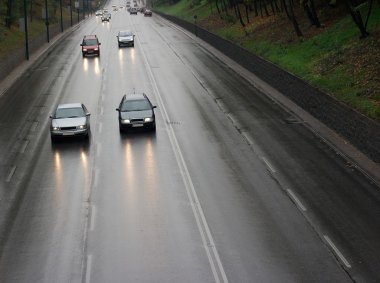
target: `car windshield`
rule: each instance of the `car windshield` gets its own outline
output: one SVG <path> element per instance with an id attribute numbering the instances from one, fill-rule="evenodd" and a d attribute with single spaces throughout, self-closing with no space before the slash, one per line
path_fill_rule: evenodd
<path id="1" fill-rule="evenodd" d="M 86 46 L 98 45 L 97 44 L 97 40 L 95 39 L 85 39 L 83 44 Z"/>
<path id="2" fill-rule="evenodd" d="M 75 107 L 77 108 L 61 108 L 56 110 L 55 117 L 56 119 L 67 118 L 71 118 L 84 117 L 85 115 L 85 113 L 83 109 L 79 107 Z"/>
<path id="3" fill-rule="evenodd" d="M 146 100 L 127 100 L 123 102 L 121 109 L 121 111 L 127 112 L 130 111 L 139 111 L 150 110 L 151 108 L 151 107 L 150 103 Z"/>
<path id="4" fill-rule="evenodd" d="M 124 37 L 128 36 L 132 36 L 132 32 L 128 31 L 122 31 L 124 32 L 119 32 L 119 36 Z"/>

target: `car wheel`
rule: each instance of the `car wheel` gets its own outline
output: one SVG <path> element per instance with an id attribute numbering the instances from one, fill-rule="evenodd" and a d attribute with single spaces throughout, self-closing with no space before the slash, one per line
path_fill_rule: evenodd
<path id="1" fill-rule="evenodd" d="M 51 135 L 51 141 L 53 144 L 56 140 L 56 138 L 55 137 Z"/>
<path id="2" fill-rule="evenodd" d="M 82 56 L 83 57 L 85 57 L 85 53 L 83 51 Z"/>
<path id="3" fill-rule="evenodd" d="M 132 44 L 132 47 L 134 47 L 134 41 Z"/>

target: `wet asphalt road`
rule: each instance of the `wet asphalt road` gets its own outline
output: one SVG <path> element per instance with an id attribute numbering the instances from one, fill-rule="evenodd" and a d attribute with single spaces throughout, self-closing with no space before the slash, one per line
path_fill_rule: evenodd
<path id="1" fill-rule="evenodd" d="M 215 57 L 183 33 L 157 17 L 132 16 L 125 11 L 113 12 L 110 23 L 101 23 L 99 18 L 92 17 L 66 37 L 0 98 L 1 188 L 0 197 L 3 209 L 11 208 L 1 240 L 0 282 L 353 282 L 370 282 L 379 279 L 380 226 L 377 222 L 380 210 L 378 189 L 327 146 L 303 124 L 255 89 Z M 91 113 L 91 136 L 89 141 L 75 140 L 52 144 L 49 135 L 49 117 L 56 103 L 83 102 Z M 157 131 L 119 134 L 116 109 L 124 93 L 145 92 L 156 106 Z M 97 34 L 102 44 L 100 57 L 82 58 L 79 45 L 84 34 Z M 124 29 L 132 29 L 136 35 L 135 48 L 117 48 L 116 33 Z"/>

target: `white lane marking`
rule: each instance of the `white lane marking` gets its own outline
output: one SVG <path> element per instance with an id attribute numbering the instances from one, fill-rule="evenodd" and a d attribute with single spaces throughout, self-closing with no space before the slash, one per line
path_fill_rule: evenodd
<path id="1" fill-rule="evenodd" d="M 269 169 L 274 173 L 276 172 L 276 171 L 272 165 L 270 163 L 265 157 L 262 157 L 263 162 L 264 162 Z"/>
<path id="2" fill-rule="evenodd" d="M 197 225 L 212 271 L 214 278 L 216 282 L 228 282 L 228 280 L 222 264 L 211 233 L 198 198 L 189 172 L 180 148 L 173 128 L 170 123 L 165 123 L 166 127 L 171 144 L 182 176 L 183 181 L 185 185 L 187 194 L 192 207 L 193 214 L 195 218 Z M 147 59 L 143 46 L 140 43 L 140 49 L 148 74 L 150 80 L 159 103 L 160 109 L 165 121 L 171 121 L 165 107 L 157 84 Z"/>
<path id="3" fill-rule="evenodd" d="M 286 190 L 288 194 L 293 200 L 301 210 L 305 212 L 306 211 L 308 210 L 305 207 L 297 197 L 292 190 L 288 189 Z"/>
<path id="4" fill-rule="evenodd" d="M 32 132 L 36 131 L 38 125 L 38 121 L 34 121 L 32 124 L 31 129 Z"/>
<path id="5" fill-rule="evenodd" d="M 100 111 L 100 115 L 103 115 L 104 113 L 104 107 L 101 107 Z"/>
<path id="6" fill-rule="evenodd" d="M 95 226 L 96 212 L 96 208 L 93 204 L 91 207 L 91 216 L 90 231 L 94 231 Z"/>
<path id="7" fill-rule="evenodd" d="M 99 171 L 100 170 L 96 169 L 94 171 L 94 187 L 95 189 L 98 185 L 99 177 Z"/>
<path id="8" fill-rule="evenodd" d="M 10 171 L 10 173 L 9 173 L 7 178 L 6 181 L 6 182 L 10 182 L 15 172 L 17 167 L 15 166 L 13 166 Z"/>
<path id="9" fill-rule="evenodd" d="M 90 283 L 91 276 L 92 260 L 92 255 L 87 255 L 87 260 L 86 273 L 86 277 L 85 281 L 86 283 Z"/>
<path id="10" fill-rule="evenodd" d="M 24 153 L 29 142 L 30 141 L 26 140 L 23 142 L 23 144 L 20 150 L 20 153 Z"/>
<path id="11" fill-rule="evenodd" d="M 352 266 L 350 264 L 343 255 L 340 251 L 335 245 L 330 238 L 326 235 L 324 235 L 324 237 L 327 243 L 328 243 L 335 253 L 347 268 L 351 268 Z"/>
<path id="12" fill-rule="evenodd" d="M 102 124 L 103 126 L 102 122 L 99 122 L 98 127 L 98 132 L 101 133 L 102 131 Z"/>
<path id="13" fill-rule="evenodd" d="M 228 112 L 227 108 L 225 104 L 222 100 L 218 98 L 219 99 L 215 99 L 215 101 L 217 105 L 223 113 L 228 113 Z"/>
<path id="14" fill-rule="evenodd" d="M 243 131 L 242 133 L 241 133 L 243 137 L 244 137 L 248 144 L 248 145 L 252 146 L 255 145 L 252 138 L 251 137 L 248 132 Z"/>
<path id="15" fill-rule="evenodd" d="M 97 143 L 96 152 L 97 157 L 99 157 L 101 152 L 101 145 L 102 147 L 101 143 Z"/>
<path id="16" fill-rule="evenodd" d="M 235 127 L 239 130 L 243 127 L 241 125 L 232 113 L 228 113 L 227 116 L 231 121 Z"/>

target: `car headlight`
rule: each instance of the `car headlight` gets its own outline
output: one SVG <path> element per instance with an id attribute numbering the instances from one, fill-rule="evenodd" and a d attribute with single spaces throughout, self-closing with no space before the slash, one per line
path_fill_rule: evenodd
<path id="1" fill-rule="evenodd" d="M 98 51 L 98 48 L 93 49 L 96 51 Z"/>
<path id="2" fill-rule="evenodd" d="M 130 120 L 128 119 L 123 119 L 121 120 L 122 124 L 129 124 L 130 122 Z"/>
<path id="3" fill-rule="evenodd" d="M 86 129 L 86 125 L 81 125 L 76 128 L 81 130 Z"/>
<path id="4" fill-rule="evenodd" d="M 52 130 L 55 131 L 59 130 L 59 127 L 52 127 Z"/>
<path id="5" fill-rule="evenodd" d="M 146 117 L 148 118 L 144 118 L 144 122 L 153 122 L 153 118 L 151 117 Z"/>
<path id="6" fill-rule="evenodd" d="M 83 48 L 83 51 L 87 51 L 87 49 L 85 48 Z"/>

